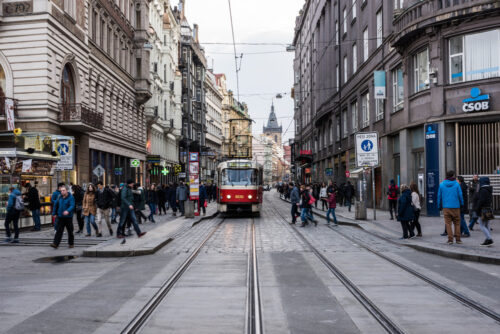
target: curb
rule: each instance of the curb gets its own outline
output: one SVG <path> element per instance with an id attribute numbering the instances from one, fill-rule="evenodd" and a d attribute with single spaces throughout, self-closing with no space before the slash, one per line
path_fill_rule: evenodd
<path id="1" fill-rule="evenodd" d="M 362 223 L 347 218 L 340 214 L 337 215 L 338 224 L 341 225 L 353 226 L 362 229 L 366 232 L 372 234 L 389 242 L 396 244 L 400 246 L 404 246 L 423 252 L 450 258 L 475 262 L 490 264 L 500 265 L 500 257 L 495 257 L 483 255 L 462 253 L 429 246 L 420 244 L 399 242 L 379 233 L 366 229 L 364 225 L 365 221 Z M 325 219 L 326 219 L 326 214 L 320 211 L 316 211 L 313 213 Z M 289 203 L 290 201 L 280 198 L 282 200 Z M 344 221 L 339 220 L 340 216 Z M 366 221 L 367 224 L 372 221 Z M 346 219 L 352 220 L 347 222 Z"/>
<path id="2" fill-rule="evenodd" d="M 107 251 L 103 251 L 84 249 L 82 256 L 85 257 L 111 258 L 114 257 L 132 257 L 150 255 L 154 254 L 175 239 L 175 237 L 169 237 L 163 241 L 153 248 L 148 249 L 128 250 Z M 204 220 L 211 219 L 215 218 L 218 214 L 217 210 L 216 212 L 211 215 L 201 217 L 197 220 L 192 223 L 186 230 L 191 228 L 195 226 Z"/>

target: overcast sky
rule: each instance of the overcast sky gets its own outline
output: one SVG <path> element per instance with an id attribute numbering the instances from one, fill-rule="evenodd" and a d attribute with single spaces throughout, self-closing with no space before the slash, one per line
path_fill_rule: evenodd
<path id="1" fill-rule="evenodd" d="M 240 100 L 248 104 L 251 117 L 255 120 L 253 127 L 254 134 L 262 133 L 262 125 L 267 121 L 273 96 L 279 93 L 287 93 L 282 98 L 274 101 L 278 122 L 283 124 L 283 132 L 290 126 L 284 138 L 290 138 L 293 134 L 293 101 L 290 96 L 290 91 L 293 84 L 293 53 L 287 53 L 284 45 L 237 45 L 237 54 L 243 54 L 239 76 L 240 86 Z M 236 43 L 292 43 L 295 19 L 305 0 L 231 0 Z M 232 45 L 210 44 L 214 43 L 228 43 L 232 42 L 228 0 L 186 0 L 186 16 L 191 26 L 196 22 L 199 26 L 199 35 L 200 41 L 206 52 L 210 68 L 213 60 L 215 73 L 225 73 L 228 81 L 228 88 L 236 92 L 235 62 Z M 250 54 L 262 52 L 269 52 L 265 54 Z M 177 3 L 173 0 L 172 5 Z"/>

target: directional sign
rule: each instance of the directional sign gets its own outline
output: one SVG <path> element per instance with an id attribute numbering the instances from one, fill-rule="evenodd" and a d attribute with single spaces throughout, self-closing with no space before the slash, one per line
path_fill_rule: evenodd
<path id="1" fill-rule="evenodd" d="M 379 165 L 378 142 L 378 133 L 373 132 L 365 133 L 357 133 L 355 138 L 356 144 L 356 163 L 357 167 L 374 167 Z"/>
<path id="2" fill-rule="evenodd" d="M 99 178 L 104 174 L 105 170 L 101 165 L 97 165 L 95 169 L 93 171 L 94 174 Z"/>
<path id="3" fill-rule="evenodd" d="M 140 160 L 138 159 L 131 159 L 130 163 L 130 167 L 134 168 L 138 168 L 140 165 Z"/>

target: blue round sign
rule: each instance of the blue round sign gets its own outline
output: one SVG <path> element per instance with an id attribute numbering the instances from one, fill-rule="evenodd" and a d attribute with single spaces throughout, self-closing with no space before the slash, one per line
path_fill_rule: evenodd
<path id="1" fill-rule="evenodd" d="M 373 142 L 371 140 L 365 139 L 361 144 L 361 149 L 366 152 L 369 152 L 373 150 L 374 146 Z"/>
<path id="2" fill-rule="evenodd" d="M 57 150 L 60 156 L 61 155 L 65 155 L 69 153 L 69 146 L 67 144 L 63 143 L 62 143 L 58 145 Z"/>

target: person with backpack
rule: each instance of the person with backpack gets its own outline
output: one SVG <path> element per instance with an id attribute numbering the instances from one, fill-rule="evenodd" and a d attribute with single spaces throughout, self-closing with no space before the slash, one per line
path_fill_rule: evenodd
<path id="1" fill-rule="evenodd" d="M 21 192 L 16 188 L 12 187 L 9 189 L 10 193 L 8 197 L 7 212 L 5 222 L 4 224 L 6 233 L 6 237 L 5 242 L 15 243 L 19 243 L 19 227 L 18 223 L 21 212 L 24 210 L 24 206 L 22 197 Z M 12 223 L 14 227 L 14 239 L 11 238 L 11 234 L 10 225 Z"/>
<path id="2" fill-rule="evenodd" d="M 315 201 L 315 198 L 310 194 L 309 189 L 302 185 L 301 188 L 301 220 L 302 222 L 301 227 L 305 227 L 308 223 L 308 220 L 312 221 L 315 225 L 316 226 L 317 226 L 317 222 L 314 218 L 311 213 L 312 207 Z"/>
<path id="3" fill-rule="evenodd" d="M 337 220 L 335 213 L 336 205 L 336 193 L 334 192 L 332 192 L 327 195 L 329 195 L 328 200 L 328 206 L 329 208 L 326 215 L 327 223 L 325 224 L 329 225 L 330 223 L 330 214 L 331 214 L 334 221 L 334 226 L 336 226 L 338 225 Z"/>
<path id="4" fill-rule="evenodd" d="M 292 188 L 291 192 L 290 199 L 292 205 L 291 210 L 292 222 L 289 224 L 295 224 L 298 214 L 298 208 L 300 204 L 300 193 L 298 188 L 291 182 L 289 186 Z"/>
<path id="5" fill-rule="evenodd" d="M 395 214 L 398 212 L 397 209 L 399 191 L 398 187 L 393 179 L 390 180 L 390 185 L 388 186 L 387 197 L 389 204 L 389 210 L 391 218 L 389 219 L 393 220 L 394 218 L 393 212 Z"/>
<path id="6" fill-rule="evenodd" d="M 479 223 L 481 229 L 485 235 L 486 239 L 480 246 L 491 246 L 493 242 L 491 235 L 489 223 L 490 220 L 494 219 L 492 210 L 493 190 L 492 186 L 490 184 L 490 179 L 487 177 L 481 177 L 479 180 L 480 187 L 478 193 L 477 198 L 473 206 L 473 208 L 479 218 Z"/>
<path id="7" fill-rule="evenodd" d="M 26 183 L 26 199 L 28 203 L 28 208 L 31 212 L 32 217 L 34 225 L 31 231 L 41 231 L 40 211 L 41 205 L 40 200 L 39 193 L 36 187 L 32 186 L 31 183 Z"/>
<path id="8" fill-rule="evenodd" d="M 64 230 L 66 228 L 68 235 L 68 240 L 69 248 L 74 248 L 73 220 L 73 215 L 75 208 L 75 203 L 74 198 L 69 191 L 68 187 L 64 185 L 60 189 L 61 194 L 55 203 L 53 210 L 53 215 L 59 219 L 58 224 L 58 228 L 55 235 L 53 242 L 50 246 L 55 249 L 58 248 L 61 241 Z"/>
<path id="9" fill-rule="evenodd" d="M 412 199 L 412 203 L 414 214 L 414 218 L 410 225 L 411 231 L 414 235 L 415 227 L 417 230 L 417 237 L 422 237 L 422 231 L 421 226 L 419 222 L 419 219 L 421 211 L 422 196 L 419 192 L 417 184 L 413 181 L 410 185 L 411 195 Z"/>
<path id="10" fill-rule="evenodd" d="M 403 232 L 403 236 L 401 239 L 413 238 L 415 235 L 412 229 L 410 224 L 414 219 L 414 208 L 412 204 L 412 196 L 410 188 L 406 185 L 401 185 L 402 192 L 401 196 L 398 201 L 398 208 L 397 219 L 401 224 Z"/>

